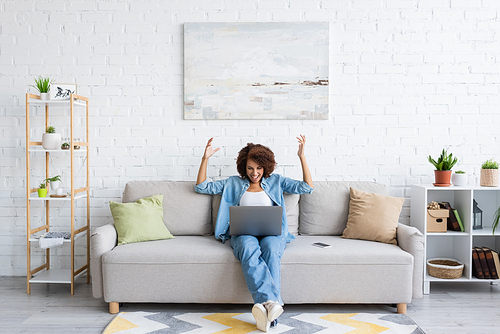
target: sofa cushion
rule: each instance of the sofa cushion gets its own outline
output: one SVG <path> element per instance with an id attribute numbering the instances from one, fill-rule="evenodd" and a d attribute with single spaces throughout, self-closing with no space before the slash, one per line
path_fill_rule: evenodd
<path id="1" fill-rule="evenodd" d="M 102 256 L 105 301 L 144 302 L 252 303 L 241 269 L 241 265 L 234 255 L 229 242 L 223 244 L 212 236 L 179 236 L 174 239 L 145 242 L 138 244 L 128 244 L 116 247 Z M 410 302 L 413 266 L 413 257 L 395 245 L 352 239 L 343 239 L 339 236 L 299 236 L 288 245 L 282 259 L 282 294 L 286 303 L 350 303 L 354 302 L 389 303 Z M 330 248 L 322 249 L 312 246 L 316 240 L 331 244 Z"/>
<path id="2" fill-rule="evenodd" d="M 125 187 L 122 202 L 125 203 L 134 202 L 141 198 L 159 194 L 163 195 L 163 200 L 164 222 L 170 232 L 174 235 L 210 235 L 213 231 L 211 221 L 211 197 L 194 192 L 195 182 L 177 181 L 128 181 Z"/>
<path id="3" fill-rule="evenodd" d="M 384 195 L 388 194 L 387 188 L 383 185 L 374 182 L 352 181 L 324 181 L 324 182 L 314 182 L 314 193 L 300 196 L 299 234 L 303 235 L 341 235 L 346 226 L 349 209 L 349 189 L 351 187 L 365 191 Z"/>
<path id="4" fill-rule="evenodd" d="M 344 238 L 369 240 L 393 244 L 397 244 L 396 232 L 399 217 L 404 202 L 404 198 L 400 198 L 382 195 L 361 191 L 357 189 L 351 188 L 350 193 L 349 212 L 347 224 L 342 236 Z"/>
<path id="5" fill-rule="evenodd" d="M 162 207 L 163 195 L 155 195 L 150 197 L 140 199 L 133 203 L 122 203 L 110 202 L 110 207 L 114 221 L 114 225 L 117 231 L 118 237 L 118 245 L 140 242 L 173 238 L 163 222 L 163 211 Z"/>
<path id="6" fill-rule="evenodd" d="M 343 239 L 339 236 L 299 236 L 287 246 L 282 258 L 282 297 L 285 302 L 302 303 L 367 303 L 394 303 L 411 302 L 412 292 L 413 256 L 396 245 L 353 239 Z M 319 248 L 311 245 L 315 242 L 322 242 L 330 244 L 331 248 Z"/>

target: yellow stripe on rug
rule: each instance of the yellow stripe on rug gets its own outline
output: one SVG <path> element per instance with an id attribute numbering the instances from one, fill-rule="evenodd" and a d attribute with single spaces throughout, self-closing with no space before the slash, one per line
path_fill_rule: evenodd
<path id="1" fill-rule="evenodd" d="M 378 334 L 389 329 L 389 328 L 377 325 L 372 323 L 363 322 L 356 320 L 350 318 L 358 314 L 359 313 L 354 313 L 350 314 L 346 313 L 347 314 L 329 314 L 320 318 L 326 320 L 336 323 L 352 327 L 357 329 L 348 332 L 348 334 Z"/>
<path id="2" fill-rule="evenodd" d="M 112 334 L 131 329 L 141 327 L 125 319 L 118 315 L 115 318 L 108 326 L 103 333 L 104 334 Z"/>
<path id="3" fill-rule="evenodd" d="M 233 318 L 243 313 L 216 313 L 207 316 L 203 316 L 202 318 L 230 327 L 228 329 L 214 333 L 215 334 L 244 334 L 249 333 L 256 330 L 255 324 L 253 324 Z"/>

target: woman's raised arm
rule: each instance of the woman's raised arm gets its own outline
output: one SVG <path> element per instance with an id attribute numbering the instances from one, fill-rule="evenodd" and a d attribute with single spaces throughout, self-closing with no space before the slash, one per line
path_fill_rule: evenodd
<path id="1" fill-rule="evenodd" d="M 212 146 L 213 136 L 208 142 L 205 149 L 200 166 L 197 178 L 196 186 L 197 185 L 205 181 L 207 177 L 207 173 L 208 159 L 216 152 L 220 150 L 220 148 L 213 149 Z"/>
<path id="2" fill-rule="evenodd" d="M 305 155 L 305 148 L 306 138 L 304 135 L 300 135 L 300 137 L 297 137 L 299 144 L 298 155 L 301 163 L 303 174 L 303 181 L 307 183 L 311 188 L 314 188 L 313 185 L 312 177 L 307 163 Z"/>

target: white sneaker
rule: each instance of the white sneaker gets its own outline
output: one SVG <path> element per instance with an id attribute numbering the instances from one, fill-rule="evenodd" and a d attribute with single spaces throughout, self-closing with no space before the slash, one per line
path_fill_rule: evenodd
<path id="1" fill-rule="evenodd" d="M 263 305 L 267 311 L 267 318 L 269 322 L 271 322 L 278 318 L 283 312 L 283 308 L 278 302 L 274 301 L 268 301 L 263 304 Z"/>
<path id="2" fill-rule="evenodd" d="M 258 329 L 264 332 L 266 332 L 269 330 L 271 321 L 268 320 L 268 313 L 266 307 L 262 304 L 258 303 L 253 306 L 252 311 L 252 315 L 254 316 L 256 323 Z"/>

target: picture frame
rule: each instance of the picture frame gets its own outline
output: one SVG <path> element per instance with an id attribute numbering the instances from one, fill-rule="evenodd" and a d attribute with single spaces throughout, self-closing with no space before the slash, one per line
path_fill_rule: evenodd
<path id="1" fill-rule="evenodd" d="M 50 99 L 53 100 L 69 100 L 70 98 L 70 94 L 77 94 L 77 84 L 69 83 L 53 83 L 51 84 L 50 95 Z"/>

